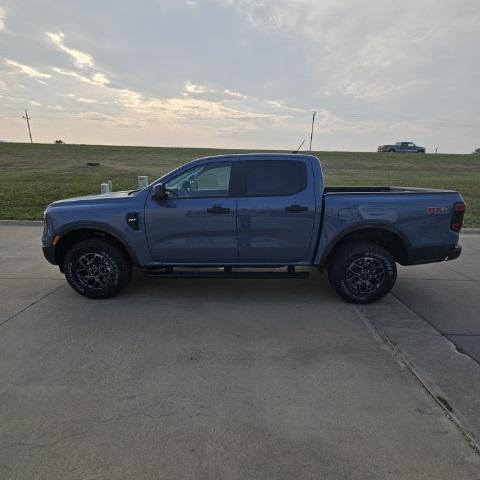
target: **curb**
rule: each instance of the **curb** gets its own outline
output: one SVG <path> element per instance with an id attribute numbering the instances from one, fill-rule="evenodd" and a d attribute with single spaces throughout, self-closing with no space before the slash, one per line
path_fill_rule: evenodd
<path id="1" fill-rule="evenodd" d="M 41 220 L 0 220 L 0 226 L 31 226 L 43 226 L 43 221 Z"/>

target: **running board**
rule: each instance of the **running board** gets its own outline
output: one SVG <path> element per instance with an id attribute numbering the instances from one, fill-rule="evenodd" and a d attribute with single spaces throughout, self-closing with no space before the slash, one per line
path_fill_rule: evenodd
<path id="1" fill-rule="evenodd" d="M 212 278 L 216 279 L 220 278 L 235 279 L 303 279 L 308 278 L 310 274 L 308 271 L 298 272 L 291 268 L 286 271 L 277 272 L 271 271 L 262 271 L 258 272 L 252 271 L 232 271 L 230 267 L 226 267 L 221 271 L 216 272 L 212 271 L 176 271 L 172 268 L 168 268 L 161 270 L 148 270 L 144 272 L 144 276 L 148 278 L 153 278 L 157 279 L 162 278 Z"/>

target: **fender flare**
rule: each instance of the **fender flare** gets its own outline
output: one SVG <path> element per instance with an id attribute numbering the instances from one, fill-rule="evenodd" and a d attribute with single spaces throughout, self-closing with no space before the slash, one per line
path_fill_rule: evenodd
<path id="1" fill-rule="evenodd" d="M 105 233 L 114 238 L 123 246 L 131 259 L 134 266 L 139 266 L 138 258 L 134 250 L 130 245 L 124 235 L 116 229 L 105 223 L 92 221 L 86 221 L 84 222 L 76 222 L 63 225 L 54 234 L 60 236 L 60 238 L 77 230 L 92 230 Z"/>
<path id="2" fill-rule="evenodd" d="M 329 244 L 322 254 L 319 263 L 320 266 L 325 265 L 327 259 L 334 247 L 345 237 L 355 232 L 359 232 L 363 230 L 372 229 L 385 230 L 399 237 L 404 244 L 407 251 L 407 262 L 412 248 L 411 244 L 405 234 L 385 223 L 380 223 L 372 222 L 367 224 L 355 225 L 343 230 L 337 235 L 334 238 Z"/>

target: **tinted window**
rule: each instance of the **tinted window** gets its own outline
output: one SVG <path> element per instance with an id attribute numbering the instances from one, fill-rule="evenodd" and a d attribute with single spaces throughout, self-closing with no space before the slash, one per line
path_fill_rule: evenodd
<path id="1" fill-rule="evenodd" d="M 229 188 L 231 172 L 231 164 L 227 162 L 211 163 L 195 167 L 180 174 L 167 182 L 165 186 L 168 196 L 172 198 L 212 197 L 227 197 L 229 194 Z"/>
<path id="2" fill-rule="evenodd" d="M 256 161 L 246 161 L 246 190 L 245 194 L 248 196 L 267 196 L 290 195 L 304 190 L 306 186 L 306 167 L 304 162 L 300 161 L 287 161 L 260 160 Z"/>

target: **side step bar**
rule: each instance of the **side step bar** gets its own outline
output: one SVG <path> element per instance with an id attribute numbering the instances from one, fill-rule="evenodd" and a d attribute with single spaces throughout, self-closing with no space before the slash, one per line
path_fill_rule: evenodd
<path id="1" fill-rule="evenodd" d="M 269 271 L 232 271 L 232 267 L 224 267 L 222 271 L 215 272 L 217 271 L 175 270 L 171 267 L 168 267 L 162 270 L 146 270 L 144 273 L 144 277 L 157 279 L 162 278 L 209 278 L 248 279 L 304 279 L 309 277 L 310 273 L 306 271 L 304 272 L 296 272 L 294 267 L 288 267 L 288 270 L 279 272 Z"/>

